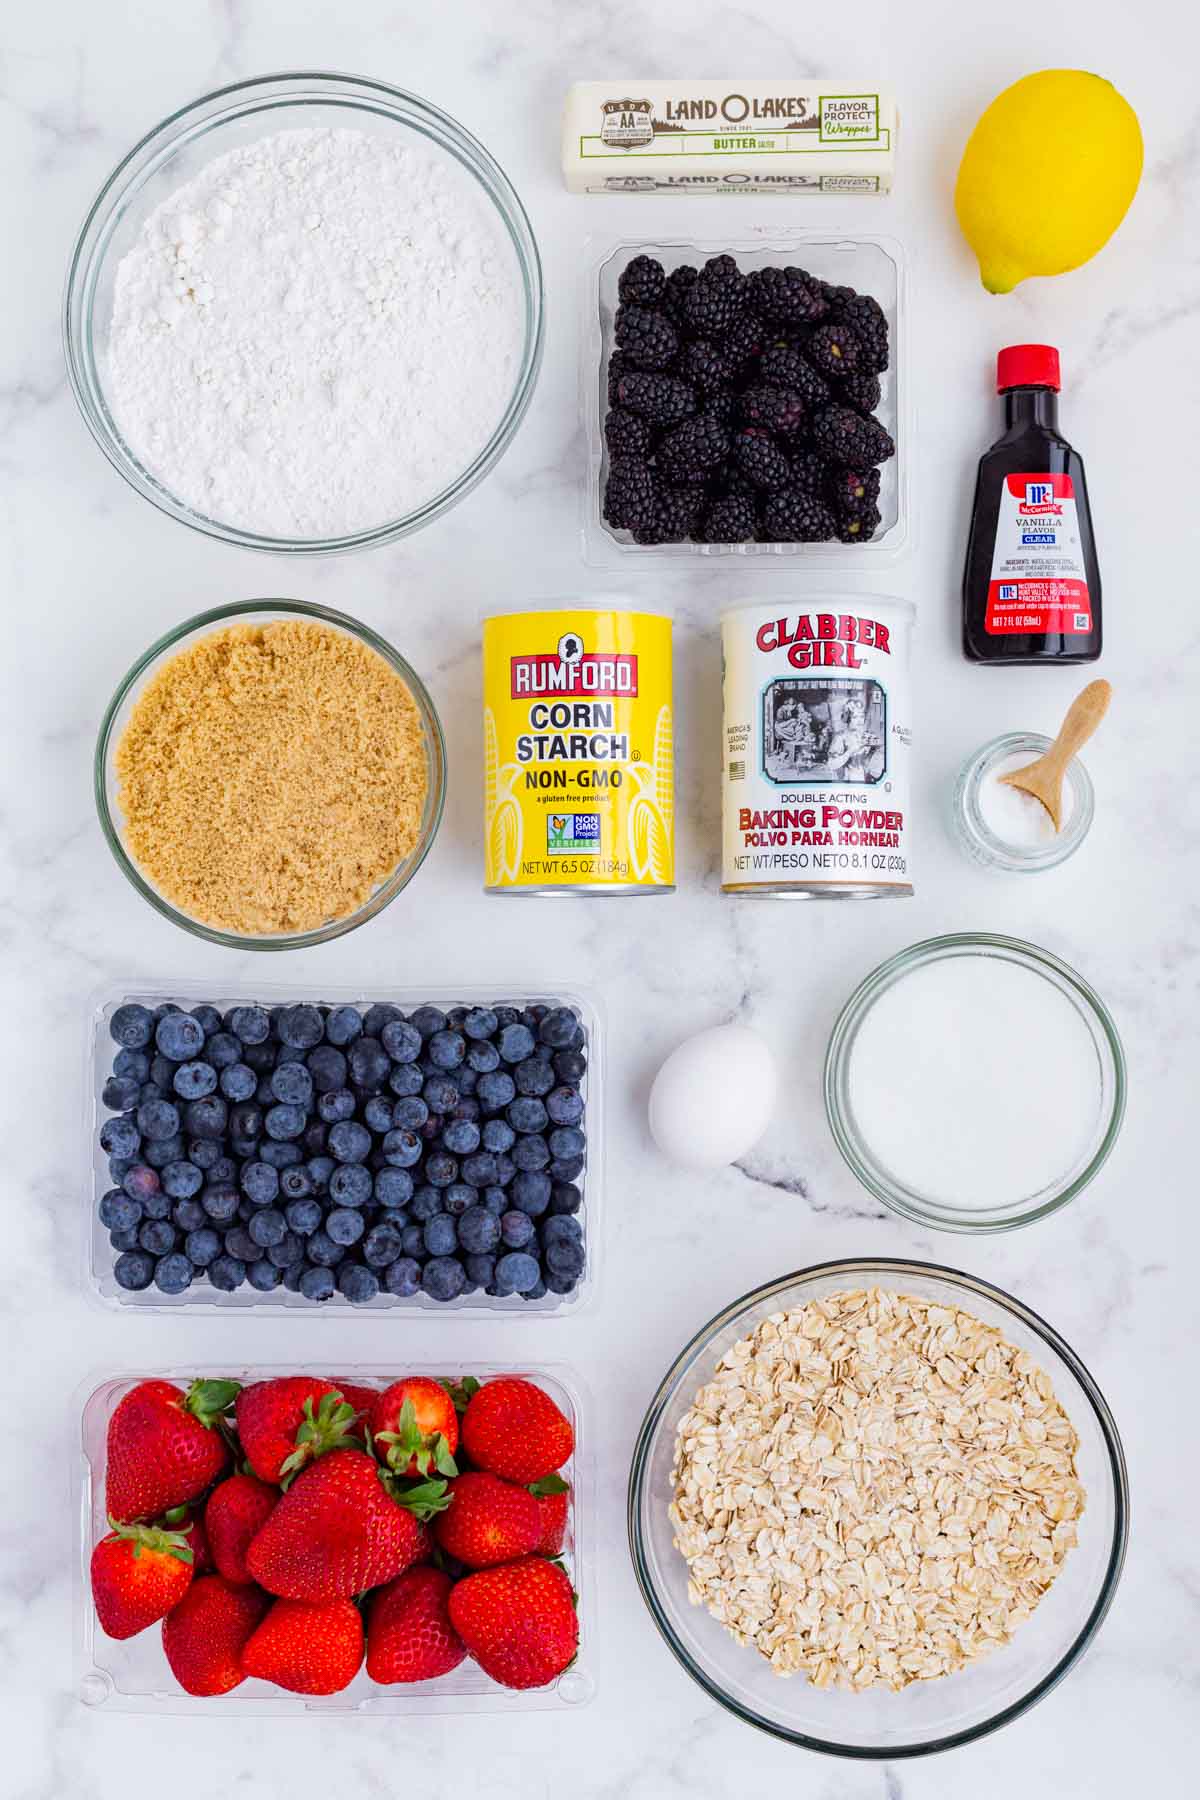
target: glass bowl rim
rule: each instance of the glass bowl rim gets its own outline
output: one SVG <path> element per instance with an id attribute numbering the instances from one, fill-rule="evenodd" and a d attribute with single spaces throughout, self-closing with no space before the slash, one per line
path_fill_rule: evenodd
<path id="1" fill-rule="evenodd" d="M 171 519 L 216 540 L 277 554 L 325 555 L 372 547 L 410 535 L 453 507 L 478 485 L 507 451 L 528 410 L 540 372 L 545 340 L 545 287 L 539 246 L 526 208 L 501 163 L 460 121 L 414 92 L 379 80 L 333 70 L 280 70 L 211 89 L 173 111 L 143 134 L 110 171 L 96 194 L 75 237 L 65 276 L 61 314 L 62 344 L 69 385 L 87 429 L 107 459 L 133 491 Z M 378 96 L 383 109 L 397 104 L 424 118 L 457 143 L 456 157 L 500 217 L 519 267 L 527 313 L 518 379 L 489 439 L 457 479 L 411 512 L 368 529 L 329 537 L 287 539 L 263 534 L 207 517 L 190 507 L 145 469 L 109 421 L 92 340 L 93 293 L 112 227 L 148 176 L 185 135 L 186 122 L 195 117 L 199 136 L 205 109 L 261 91 L 262 105 L 237 109 L 238 118 L 307 99 L 377 112 L 362 97 Z M 304 95 L 306 83 L 326 83 L 328 93 Z M 205 129 L 228 122 L 218 115 Z M 288 99 L 289 88 L 302 89 Z"/>
<path id="2" fill-rule="evenodd" d="M 1095 790 L 1086 766 L 1078 754 L 1071 759 L 1066 772 L 1076 804 L 1062 831 L 1043 848 L 1025 851 L 1003 839 L 988 826 L 979 804 L 979 791 L 984 771 L 1004 756 L 1027 750 L 1036 756 L 1050 749 L 1054 740 L 1043 734 L 1026 729 L 1001 733 L 979 746 L 962 764 L 954 791 L 954 822 L 970 842 L 973 850 L 987 859 L 988 865 L 1015 873 L 1032 873 L 1055 868 L 1070 858 L 1086 840 L 1094 820 Z"/>
<path id="3" fill-rule="evenodd" d="M 786 1743 L 828 1755 L 862 1761 L 902 1760 L 942 1752 L 983 1738 L 1025 1713 L 1051 1692 L 1083 1656 L 1111 1608 L 1122 1573 L 1129 1540 L 1130 1492 L 1124 1449 L 1114 1417 L 1093 1376 L 1078 1355 L 1042 1316 L 1004 1289 L 966 1271 L 913 1258 L 853 1257 L 808 1265 L 743 1294 L 707 1321 L 689 1340 L 673 1360 L 649 1404 L 635 1440 L 627 1489 L 627 1531 L 637 1587 L 658 1631 L 682 1667 L 713 1700 L 738 1719 Z M 1081 1388 L 1096 1418 L 1111 1472 L 1114 1516 L 1112 1540 L 1100 1589 L 1077 1635 L 1050 1670 L 1027 1692 L 977 1724 L 925 1741 L 879 1747 L 848 1745 L 815 1738 L 767 1719 L 731 1698 L 696 1662 L 677 1638 L 658 1596 L 644 1555 L 640 1513 L 651 1443 L 690 1359 L 739 1314 L 799 1283 L 836 1273 L 855 1278 L 871 1272 L 941 1278 L 963 1286 L 1014 1314 L 1059 1356 Z"/>
<path id="4" fill-rule="evenodd" d="M 1029 941 L 998 933 L 974 931 L 944 934 L 915 942 L 881 962 L 860 981 L 842 1007 L 830 1033 L 824 1065 L 823 1090 L 827 1122 L 842 1157 L 856 1179 L 891 1211 L 922 1226 L 969 1235 L 984 1235 L 1021 1228 L 1051 1215 L 1077 1197 L 1093 1180 L 1108 1159 L 1122 1127 L 1127 1099 L 1127 1070 L 1122 1043 L 1109 1010 L 1095 989 L 1067 961 Z M 1057 975 L 1098 1028 L 1112 1061 L 1112 1100 L 1103 1133 L 1084 1167 L 1038 1202 L 1019 1211 L 990 1209 L 995 1216 L 984 1216 L 920 1201 L 881 1177 L 863 1158 L 845 1117 L 840 1093 L 847 1055 L 856 1029 L 878 995 L 911 970 L 954 952 L 994 950 L 1044 976 Z"/>
<path id="5" fill-rule="evenodd" d="M 440 717 L 423 680 L 399 652 L 368 625 L 340 611 L 310 602 L 274 597 L 233 602 L 198 613 L 174 626 L 148 646 L 120 680 L 104 712 L 97 735 L 93 771 L 94 800 L 103 835 L 121 872 L 161 916 L 195 936 L 231 949 L 279 951 L 310 947 L 343 935 L 374 918 L 411 882 L 434 843 L 443 817 L 446 786 L 446 748 Z M 191 918 L 167 900 L 146 879 L 127 850 L 108 800 L 107 781 L 110 746 L 119 711 L 152 664 L 162 655 L 180 647 L 192 633 L 261 614 L 312 619 L 348 633 L 376 652 L 408 687 L 421 718 L 428 745 L 428 816 L 415 849 L 354 912 L 305 932 L 260 936 L 236 934 Z"/>

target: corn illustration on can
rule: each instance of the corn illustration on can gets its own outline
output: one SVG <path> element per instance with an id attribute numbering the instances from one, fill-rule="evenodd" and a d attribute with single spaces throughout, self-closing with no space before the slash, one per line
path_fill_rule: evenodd
<path id="1" fill-rule="evenodd" d="M 606 603 L 497 614 L 483 621 L 485 886 L 489 892 L 536 894 L 629 894 L 670 892 L 674 885 L 674 772 L 671 621 L 667 616 Z"/>

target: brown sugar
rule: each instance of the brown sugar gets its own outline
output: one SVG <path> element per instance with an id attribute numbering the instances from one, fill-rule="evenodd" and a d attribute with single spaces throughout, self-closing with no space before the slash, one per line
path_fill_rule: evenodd
<path id="1" fill-rule="evenodd" d="M 378 653 L 343 631 L 304 618 L 224 628 L 183 649 L 158 670 L 141 692 L 117 747 L 116 770 L 126 849 L 140 870 L 176 908 L 211 926 L 244 936 L 308 931 L 357 910 L 417 844 L 428 785 L 427 754 L 420 715 L 407 685 Z"/>

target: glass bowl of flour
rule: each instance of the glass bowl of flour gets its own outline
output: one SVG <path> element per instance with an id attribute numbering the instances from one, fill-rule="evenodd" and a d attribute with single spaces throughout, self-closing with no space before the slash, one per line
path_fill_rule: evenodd
<path id="1" fill-rule="evenodd" d="M 1044 949 L 1013 938 L 965 932 L 916 943 L 874 970 L 850 996 L 831 1033 L 824 1073 L 826 1111 L 838 1147 L 856 1177 L 889 1208 L 923 1225 L 973 1234 L 1007 1230 L 1049 1215 L 1080 1194 L 1103 1167 L 1118 1136 L 1125 1108 L 1125 1060 L 1115 1024 L 1099 995 L 1069 965 Z"/>
<path id="2" fill-rule="evenodd" d="M 106 182 L 83 225 L 71 260 L 63 309 L 68 375 L 86 422 L 108 458 L 134 489 L 173 518 L 238 545 L 291 553 L 330 553 L 388 542 L 425 526 L 470 492 L 505 452 L 529 405 L 541 361 L 544 297 L 539 254 L 524 207 L 497 162 L 460 124 L 414 95 L 362 78 L 298 73 L 247 81 L 210 94 L 168 118 L 131 151 Z"/>

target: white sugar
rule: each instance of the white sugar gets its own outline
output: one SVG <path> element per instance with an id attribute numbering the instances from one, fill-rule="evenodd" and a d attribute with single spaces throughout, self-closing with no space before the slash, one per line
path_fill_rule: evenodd
<path id="1" fill-rule="evenodd" d="M 1042 849 L 1052 844 L 1059 835 L 1047 810 L 1038 799 L 1000 780 L 1002 775 L 1030 766 L 1037 757 L 1025 752 L 1006 756 L 989 769 L 979 784 L 978 801 L 981 816 L 991 832 L 1003 843 L 1022 849 Z M 1068 779 L 1063 786 L 1062 829 L 1066 828 L 1073 807 L 1073 796 Z"/>

